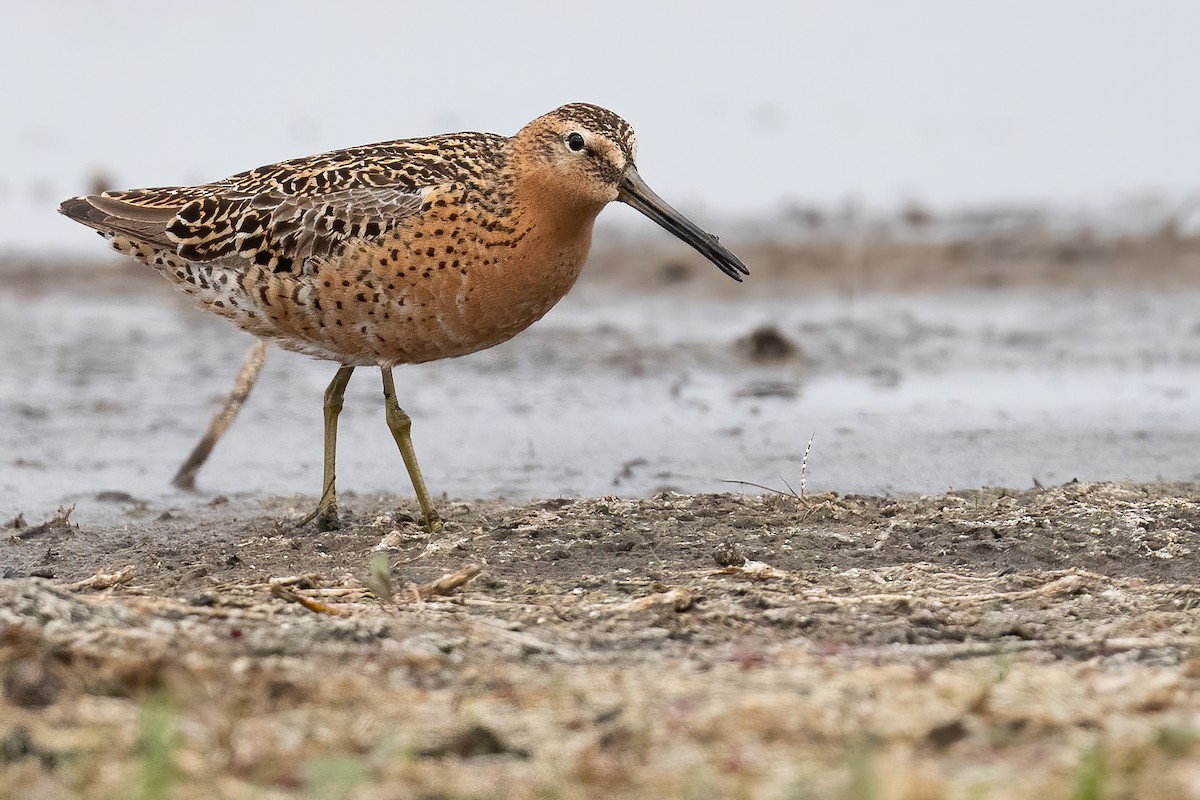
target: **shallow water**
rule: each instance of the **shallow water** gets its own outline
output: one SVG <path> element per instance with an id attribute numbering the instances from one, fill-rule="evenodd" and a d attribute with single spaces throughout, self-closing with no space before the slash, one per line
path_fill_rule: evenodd
<path id="1" fill-rule="evenodd" d="M 415 441 L 431 491 L 456 497 L 641 495 L 668 488 L 694 492 L 738 490 L 732 479 L 798 491 L 806 442 L 814 436 L 805 479 L 807 491 L 881 493 L 1086 480 L 1200 480 L 1200 298 L 1193 294 L 974 292 L 854 297 L 830 294 L 750 300 L 729 291 L 716 296 L 682 288 L 632 293 L 586 282 L 542 322 L 504 346 L 463 359 L 396 369 L 401 403 L 413 417 Z M 79 282 L 66 281 L 59 289 L 0 293 L 0 332 L 5 378 L 0 388 L 0 516 L 40 515 L 61 502 L 77 502 L 80 517 L 110 509 L 96 494 L 115 490 L 158 505 L 191 504 L 197 496 L 172 490 L 168 482 L 230 387 L 250 338 L 176 299 L 164 285 L 90 293 Z M 258 387 L 199 477 L 200 495 L 318 492 L 321 467 L 321 394 L 332 373 L 330 365 L 272 349 Z M 350 384 L 340 435 L 339 485 L 344 493 L 409 492 L 406 475 L 383 420 L 378 374 L 364 368 Z M 775 363 L 754 363 L 735 341 L 764 323 L 773 325 L 801 348 L 799 357 Z"/>

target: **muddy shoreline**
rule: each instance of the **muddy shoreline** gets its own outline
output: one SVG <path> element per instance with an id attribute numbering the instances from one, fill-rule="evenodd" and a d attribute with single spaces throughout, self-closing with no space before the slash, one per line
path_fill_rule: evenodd
<path id="1" fill-rule="evenodd" d="M 172 474 L 228 388 L 248 340 L 195 312 L 143 272 L 114 262 L 5 262 L 0 273 L 0 337 L 7 370 L 0 405 L 11 421 L 0 434 L 0 797 L 457 798 L 980 798 L 1193 797 L 1200 782 L 1200 602 L 1196 553 L 1200 545 L 1200 241 L 1165 230 L 1141 238 L 1034 232 L 952 241 L 851 238 L 751 244 L 754 279 L 736 291 L 682 252 L 628 243 L 596 253 L 580 286 L 546 320 L 501 349 L 405 374 L 418 451 L 448 527 L 433 537 L 422 531 L 381 418 L 375 380 L 350 383 L 338 471 L 346 528 L 321 535 L 296 523 L 316 500 L 323 365 L 272 351 L 253 396 L 189 494 L 167 488 Z"/>
<path id="2" fill-rule="evenodd" d="M 506 345 L 465 358 L 398 370 L 397 379 L 431 491 L 448 497 L 530 499 L 727 491 L 737 479 L 782 490 L 797 482 L 806 443 L 815 435 L 807 477 L 810 490 L 889 494 L 996 485 L 1018 487 L 1082 481 L 1200 480 L 1200 437 L 1200 243 L 1186 237 L 1106 238 L 1081 233 L 1066 238 L 1037 234 L 946 242 L 876 240 L 746 244 L 753 279 L 739 286 L 681 251 L 623 244 L 598 250 L 576 289 L 545 319 Z M 9 380 L 0 385 L 0 406 L 14 423 L 0 430 L 0 517 L 48 512 L 74 502 L 78 519 L 101 518 L 112 510 L 96 497 L 119 491 L 162 507 L 189 506 L 195 498 L 169 490 L 169 480 L 230 388 L 250 338 L 197 311 L 148 271 L 119 262 L 7 264 L 0 271 L 0 339 Z M 314 493 L 320 481 L 320 398 L 331 372 L 323 363 L 271 349 L 260 382 L 198 483 L 201 498 Z M 405 485 L 402 467 L 382 421 L 378 378 L 363 370 L 350 384 L 342 420 L 341 487 L 366 495 L 396 493 Z"/>

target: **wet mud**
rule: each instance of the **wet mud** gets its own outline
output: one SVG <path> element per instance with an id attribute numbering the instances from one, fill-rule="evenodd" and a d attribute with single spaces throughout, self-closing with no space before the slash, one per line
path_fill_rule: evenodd
<path id="1" fill-rule="evenodd" d="M 577 288 L 542 321 L 507 344 L 469 357 L 396 370 L 399 399 L 414 420 L 414 439 L 431 491 L 451 497 L 531 498 L 725 491 L 738 479 L 782 490 L 797 483 L 807 443 L 813 440 L 805 477 L 812 491 L 886 493 L 1109 480 L 1196 480 L 1200 472 L 1200 246 L 1185 240 L 1076 244 L 1020 238 L 992 243 L 747 245 L 754 278 L 739 286 L 679 251 L 627 246 L 597 253 Z M 0 407 L 11 422 L 0 428 L 0 516 L 75 503 L 80 520 L 106 513 L 102 492 L 126 492 L 146 501 L 187 505 L 194 496 L 171 489 L 170 479 L 228 393 L 251 339 L 224 322 L 200 313 L 147 270 L 119 262 L 6 264 L 0 294 L 0 335 L 7 379 L 0 386 Z M 202 496 L 316 493 L 321 481 L 321 395 L 332 373 L 331 365 L 273 349 L 244 410 L 196 480 Z M 341 420 L 340 486 L 363 494 L 406 491 L 404 470 L 383 419 L 379 376 L 362 368 L 352 378 Z"/>

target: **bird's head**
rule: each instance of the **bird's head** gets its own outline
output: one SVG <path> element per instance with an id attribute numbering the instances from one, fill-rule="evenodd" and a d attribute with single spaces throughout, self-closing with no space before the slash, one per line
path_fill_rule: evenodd
<path id="1" fill-rule="evenodd" d="M 618 115 L 601 107 L 583 103 L 571 103 L 533 120 L 513 137 L 514 150 L 520 153 L 525 167 L 532 172 L 548 201 L 595 214 L 607 203 L 618 200 L 633 207 L 698 251 L 738 282 L 749 272 L 739 259 L 719 243 L 716 237 L 705 232 L 657 196 L 643 181 L 636 168 L 637 141 L 632 126 Z"/>

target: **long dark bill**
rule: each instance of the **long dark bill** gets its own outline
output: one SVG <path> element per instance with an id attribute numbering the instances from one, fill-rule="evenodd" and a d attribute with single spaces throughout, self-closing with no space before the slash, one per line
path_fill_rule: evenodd
<path id="1" fill-rule="evenodd" d="M 619 194 L 617 199 L 631 206 L 692 247 L 711 261 L 724 273 L 738 282 L 742 281 L 742 275 L 749 275 L 748 269 L 739 258 L 719 243 L 718 237 L 704 231 L 665 202 L 647 186 L 633 166 L 628 166 L 619 185 Z"/>

